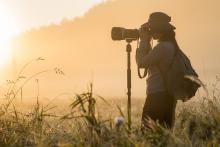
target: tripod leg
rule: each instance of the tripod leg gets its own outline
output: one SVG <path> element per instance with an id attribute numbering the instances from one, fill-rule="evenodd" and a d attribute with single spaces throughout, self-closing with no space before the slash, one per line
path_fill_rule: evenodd
<path id="1" fill-rule="evenodd" d="M 128 123 L 128 128 L 131 129 L 131 122 L 132 124 L 131 119 L 131 62 L 130 57 L 131 59 L 130 55 L 131 51 L 131 46 L 129 43 L 127 46 L 127 87 L 128 91 L 127 94 L 128 96 L 127 107 Z"/>

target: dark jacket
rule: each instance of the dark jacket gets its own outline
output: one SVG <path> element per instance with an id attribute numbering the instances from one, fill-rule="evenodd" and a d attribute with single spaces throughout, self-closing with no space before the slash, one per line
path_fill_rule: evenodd
<path id="1" fill-rule="evenodd" d="M 167 70 L 171 63 L 174 55 L 175 49 L 174 45 L 170 42 L 166 41 L 159 42 L 152 50 L 150 43 L 145 42 L 141 41 L 140 43 L 140 47 L 136 50 L 136 61 L 139 68 L 144 68 L 146 69 L 148 74 L 147 79 L 147 94 L 152 94 L 154 93 L 166 91 L 166 87 L 165 87 L 163 75 L 162 76 L 161 71 L 162 73 Z"/>

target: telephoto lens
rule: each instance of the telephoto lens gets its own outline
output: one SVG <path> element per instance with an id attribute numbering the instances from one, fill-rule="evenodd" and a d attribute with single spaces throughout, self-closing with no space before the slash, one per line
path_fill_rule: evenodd
<path id="1" fill-rule="evenodd" d="M 113 27 L 111 33 L 112 40 L 117 41 L 124 40 L 128 40 L 126 39 L 131 40 L 138 40 L 140 36 L 139 30 L 137 29 L 127 29 L 119 27 Z"/>

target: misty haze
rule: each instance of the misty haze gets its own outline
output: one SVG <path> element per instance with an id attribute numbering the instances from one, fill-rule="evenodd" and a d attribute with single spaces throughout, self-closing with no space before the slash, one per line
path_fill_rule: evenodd
<path id="1" fill-rule="evenodd" d="M 19 104 L 17 108 L 24 107 L 18 102 L 24 101 L 36 102 L 36 98 L 40 100 L 49 102 L 58 96 L 57 104 L 63 103 L 53 114 L 60 116 L 61 112 L 69 110 L 69 103 L 74 99 L 73 95 L 91 90 L 91 91 L 116 104 L 107 108 L 101 99 L 100 114 L 112 112 L 113 117 L 120 116 L 124 117 L 111 118 L 112 121 L 127 121 L 125 116 L 121 115 L 121 110 L 127 116 L 126 100 L 127 96 L 127 66 L 126 41 L 113 41 L 111 37 L 111 31 L 112 27 L 122 27 L 132 29 L 139 29 L 141 25 L 148 21 L 148 16 L 153 12 L 165 12 L 173 18 L 171 22 L 176 28 L 176 38 L 180 47 L 189 58 L 193 66 L 198 73 L 199 77 L 209 92 L 207 93 L 216 98 L 216 104 L 219 104 L 219 98 L 214 96 L 218 92 L 218 85 L 220 69 L 219 59 L 220 49 L 219 39 L 220 33 L 220 8 L 219 10 L 220 1 L 216 0 L 208 1 L 195 0 L 191 1 L 161 0 L 97 0 L 91 1 L 87 2 L 74 1 L 75 3 L 67 2 L 63 2 L 62 9 L 69 8 L 70 3 L 74 6 L 75 14 L 68 13 L 68 16 L 64 12 L 59 16 L 62 20 L 58 21 L 58 15 L 55 19 L 55 14 L 51 15 L 51 19 L 43 23 L 39 22 L 37 17 L 33 22 L 32 10 L 36 14 L 40 9 L 34 10 L 34 6 L 30 6 L 28 10 L 29 15 L 17 21 L 19 22 L 26 21 L 34 26 L 27 27 L 11 36 L 8 44 L 10 51 L 6 56 L 4 51 L 0 52 L 2 60 L 0 66 L 1 71 L 0 76 L 1 92 L 0 94 L 3 99 L 9 93 L 9 97 L 14 97 Z M 219 140 L 220 112 L 218 107 L 215 112 L 211 112 L 207 115 L 205 110 L 200 110 L 204 106 L 197 103 L 195 103 L 208 95 L 204 89 L 200 88 L 192 102 L 182 103 L 178 103 L 178 117 L 177 122 L 174 128 L 174 133 L 180 142 L 171 140 L 172 144 L 188 145 L 186 139 L 183 142 L 180 135 L 175 134 L 175 132 L 182 132 L 181 124 L 188 114 L 190 119 L 188 126 L 183 126 L 187 128 L 196 115 L 213 116 L 207 121 L 209 125 L 205 126 L 204 130 L 213 129 L 212 121 L 216 122 L 216 136 L 212 134 L 212 139 L 208 140 L 206 134 L 200 138 L 200 142 L 196 145 L 194 138 L 196 133 L 188 138 L 194 146 L 199 145 L 202 137 L 206 138 L 207 144 L 211 142 L 215 145 L 219 145 Z M 132 115 L 134 123 L 137 127 L 140 123 L 142 109 L 146 96 L 146 80 L 138 77 L 138 72 L 135 56 L 137 45 L 137 41 L 132 41 L 131 64 L 131 79 Z M 39 14 L 39 19 L 48 17 L 54 10 L 58 9 L 59 5 L 48 7 L 48 14 L 47 11 L 46 2 L 40 2 L 45 6 Z M 145 141 L 141 142 L 136 141 L 139 136 L 138 135 L 131 139 L 134 143 L 123 144 L 122 146 L 132 146 L 136 144 L 138 146 L 145 146 Z M 71 142 L 67 139 L 60 138 L 55 141 L 72 146 L 77 145 Z M 71 110 L 68 114 L 68 119 L 72 120 L 75 110 Z M 53 145 L 44 141 L 40 143 L 35 140 L 36 145 Z M 0 29 L 0 39 L 4 40 L 4 29 Z M 96 143 L 101 143 L 97 146 L 104 146 L 104 139 L 98 141 L 94 139 Z M 119 139 L 129 140 L 129 133 Z M 106 145 L 120 146 L 120 141 L 116 143 L 110 143 Z M 8 4 L 12 10 L 15 6 L 11 0 Z M 195 119 L 193 123 L 204 124 L 199 120 Z M 14 114 L 14 107 L 7 105 Z M 77 103 L 71 103 L 72 105 L 81 104 L 79 98 Z M 205 104 L 204 109 L 213 108 Z M 26 84 L 18 81 L 27 80 Z M 5 112 L 5 105 L 0 110 Z M 32 106 L 25 105 L 25 110 Z M 199 110 L 194 111 L 194 104 Z M 6 28 L 10 29 L 9 25 L 5 23 Z M 85 99 L 89 99 L 91 95 L 87 95 Z M 154 40 L 153 47 L 158 43 Z M 38 74 L 29 80 L 27 79 L 36 74 Z M 15 92 L 9 91 L 15 87 Z M 84 109 L 77 105 L 80 111 Z M 0 134 L 2 134 L 1 127 L 5 128 L 0 125 Z M 93 130 L 100 138 L 100 134 Z M 68 121 L 67 126 L 73 123 Z M 105 115 L 104 118 L 108 119 L 109 116 Z M 5 15 L 6 21 L 9 16 Z M 92 127 L 89 126 L 84 132 Z M 5 50 L 2 44 L 0 47 Z M 64 127 L 67 132 L 70 130 Z M 45 16 L 40 15 L 45 12 Z M 123 108 L 118 110 L 118 106 Z M 79 136 L 83 136 L 81 131 Z M 8 60 L 3 61 L 4 57 Z M 2 142 L 0 138 L 0 147 Z M 167 144 L 163 146 L 168 146 L 171 144 Z M 213 88 L 216 93 L 212 92 Z M 107 137 L 107 140 L 112 140 Z"/>

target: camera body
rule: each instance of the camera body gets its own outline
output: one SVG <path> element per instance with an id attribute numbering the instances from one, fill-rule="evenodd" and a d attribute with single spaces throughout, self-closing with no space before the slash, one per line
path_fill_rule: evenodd
<path id="1" fill-rule="evenodd" d="M 150 33 L 150 31 L 149 27 L 148 27 L 141 25 L 143 26 L 139 29 L 127 29 L 120 27 L 113 27 L 111 33 L 112 40 L 117 41 L 125 40 L 129 40 L 134 41 L 139 39 L 140 37 L 140 33 Z"/>

